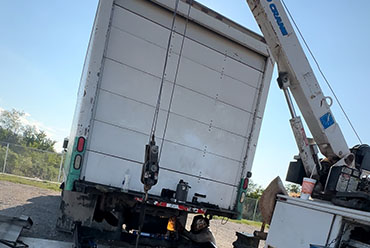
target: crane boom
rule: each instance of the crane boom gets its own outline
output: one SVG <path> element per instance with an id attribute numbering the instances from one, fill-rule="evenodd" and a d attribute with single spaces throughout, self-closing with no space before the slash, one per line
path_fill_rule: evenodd
<path id="1" fill-rule="evenodd" d="M 292 105 L 289 101 L 289 89 L 295 100 L 306 122 L 315 141 L 323 155 L 332 160 L 336 161 L 350 153 L 348 146 L 340 128 L 336 122 L 328 104 L 327 99 L 324 95 L 310 65 L 296 34 L 280 1 L 278 0 L 247 0 L 249 6 L 264 36 L 273 56 L 277 63 L 280 77 L 284 77 L 280 85 L 285 91 L 293 118 L 295 113 Z"/>

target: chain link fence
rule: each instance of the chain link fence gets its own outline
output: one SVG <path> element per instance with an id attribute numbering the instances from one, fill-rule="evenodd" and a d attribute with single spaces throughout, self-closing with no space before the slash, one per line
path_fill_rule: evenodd
<path id="1" fill-rule="evenodd" d="M 0 172 L 10 174 L 31 178 L 35 178 L 41 180 L 45 180 L 55 182 L 59 182 L 63 181 L 64 175 L 63 166 L 64 154 L 47 151 L 10 143 L 2 142 L 0 140 Z M 245 219 L 255 221 L 262 222 L 262 217 L 258 205 L 260 199 L 251 198 L 247 197 L 243 206 L 242 218 Z"/>
<path id="2" fill-rule="evenodd" d="M 10 174 L 26 177 L 55 182 L 62 182 L 64 177 L 63 166 L 64 154 L 47 151 L 10 143 L 2 142 L 0 140 L 0 172 Z M 242 218 L 244 219 L 262 222 L 262 217 L 258 205 L 260 199 L 251 198 L 247 197 L 243 206 Z"/>
<path id="3" fill-rule="evenodd" d="M 255 221 L 262 222 L 262 218 L 261 213 L 258 206 L 259 200 L 260 199 L 251 198 L 247 197 L 245 200 L 243 207 L 242 217 L 243 219 Z"/>
<path id="4" fill-rule="evenodd" d="M 59 182 L 63 180 L 62 169 L 64 154 L 47 151 L 10 143 L 0 142 L 0 172 L 10 174 L 26 177 L 56 182 Z"/>

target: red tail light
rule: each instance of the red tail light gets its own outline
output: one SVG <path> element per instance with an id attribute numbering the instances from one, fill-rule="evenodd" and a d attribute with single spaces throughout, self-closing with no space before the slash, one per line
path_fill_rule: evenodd
<path id="1" fill-rule="evenodd" d="M 246 190 L 248 187 L 249 179 L 247 178 L 245 178 L 243 184 L 243 190 Z"/>
<path id="2" fill-rule="evenodd" d="M 79 137 L 78 140 L 77 146 L 77 150 L 78 152 L 82 152 L 84 149 L 85 142 L 85 138 L 83 137 Z"/>

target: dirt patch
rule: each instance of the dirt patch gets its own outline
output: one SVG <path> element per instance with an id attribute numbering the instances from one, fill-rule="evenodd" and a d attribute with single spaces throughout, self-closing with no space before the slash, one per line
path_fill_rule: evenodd
<path id="1" fill-rule="evenodd" d="M 72 237 L 69 235 L 55 231 L 55 224 L 59 214 L 60 193 L 55 191 L 39 188 L 32 186 L 13 183 L 5 181 L 0 181 L 0 215 L 16 216 L 25 215 L 30 216 L 34 223 L 31 230 L 25 230 L 21 235 L 32 237 L 66 241 L 71 241 Z M 211 221 L 211 225 L 210 227 L 216 239 L 217 247 L 222 248 L 230 248 L 234 246 L 232 244 L 236 239 L 235 231 L 253 233 L 253 231 L 258 229 L 257 227 L 230 222 L 231 221 L 225 223 L 222 220 L 216 219 Z M 191 223 L 192 216 L 189 216 L 188 223 Z M 259 247 L 263 247 L 262 243 Z"/>

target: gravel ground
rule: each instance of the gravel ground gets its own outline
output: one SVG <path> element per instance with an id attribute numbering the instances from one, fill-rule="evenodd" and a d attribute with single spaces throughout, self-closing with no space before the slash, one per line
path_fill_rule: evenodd
<path id="1" fill-rule="evenodd" d="M 260 230 L 257 227 L 248 225 L 230 222 L 230 221 L 223 225 L 223 221 L 218 219 L 216 220 L 212 220 L 210 226 L 213 233 L 215 237 L 217 245 L 218 248 L 229 248 L 233 247 L 232 243 L 236 240 L 236 236 L 235 232 L 243 232 L 252 234 L 255 230 Z M 264 246 L 264 242 L 261 242 L 259 248 L 263 248 Z"/>
<path id="2" fill-rule="evenodd" d="M 60 193 L 53 191 L 26 185 L 17 184 L 0 180 L 0 215 L 16 216 L 25 215 L 30 216 L 33 221 L 33 225 L 31 230 L 24 230 L 22 235 L 30 237 L 51 239 L 56 240 L 69 241 L 73 238 L 66 234 L 55 231 L 55 224 L 59 213 Z M 216 239 L 217 247 L 222 248 L 229 248 L 233 247 L 232 244 L 236 239 L 235 231 L 251 233 L 258 228 L 252 226 L 230 222 L 224 223 L 220 220 L 211 220 L 211 229 Z M 189 216 L 188 224 L 191 221 L 191 216 Z M 259 247 L 263 247 L 262 243 Z"/>
<path id="3" fill-rule="evenodd" d="M 70 236 L 56 231 L 55 224 L 59 213 L 60 193 L 55 191 L 39 188 L 32 186 L 13 183 L 5 181 L 0 181 L 0 215 L 16 216 L 25 215 L 31 217 L 33 224 L 32 228 L 29 230 L 23 230 L 22 235 L 30 237 L 51 239 L 56 240 L 67 241 L 72 240 Z"/>

